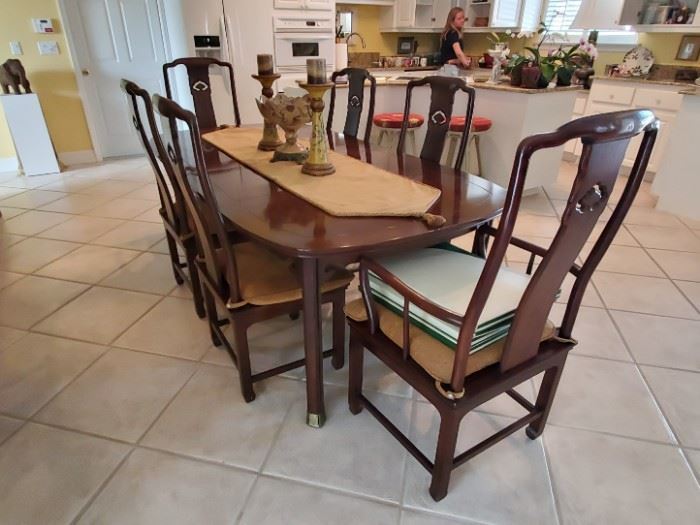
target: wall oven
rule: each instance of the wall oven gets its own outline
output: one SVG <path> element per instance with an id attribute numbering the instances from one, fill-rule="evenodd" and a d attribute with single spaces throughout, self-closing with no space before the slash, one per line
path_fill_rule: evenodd
<path id="1" fill-rule="evenodd" d="M 334 20 L 330 17 L 309 17 L 302 14 L 280 14 L 273 17 L 275 58 L 276 66 L 280 73 L 301 73 L 305 72 L 307 58 L 325 58 L 329 71 L 333 70 L 335 55 Z"/>

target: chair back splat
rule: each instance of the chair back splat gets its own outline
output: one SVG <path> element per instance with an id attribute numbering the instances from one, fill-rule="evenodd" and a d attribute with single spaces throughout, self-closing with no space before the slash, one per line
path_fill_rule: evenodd
<path id="1" fill-rule="evenodd" d="M 421 150 L 420 157 L 427 160 L 439 163 L 441 159 L 453 111 L 455 96 L 458 91 L 466 93 L 468 97 L 465 118 L 465 125 L 459 145 L 455 163 L 456 170 L 460 168 L 463 162 L 474 111 L 475 90 L 467 85 L 463 79 L 456 77 L 432 76 L 409 81 L 407 87 L 402 129 L 399 138 L 397 151 L 400 155 L 404 152 L 409 116 L 411 112 L 411 103 L 413 88 L 429 85 L 431 92 L 430 107 L 427 117 L 427 129 L 424 143 Z"/>
<path id="2" fill-rule="evenodd" d="M 215 284 L 218 288 L 227 290 L 231 302 L 239 302 L 241 297 L 238 285 L 238 274 L 232 244 L 227 241 L 227 232 L 209 178 L 203 153 L 197 116 L 169 99 L 154 94 L 153 104 L 157 110 L 169 122 L 170 136 L 166 147 L 167 155 L 166 169 L 170 169 L 181 190 L 188 213 L 193 223 L 200 252 L 203 257 L 207 270 L 207 274 L 216 280 Z M 192 152 L 194 165 L 190 166 L 184 160 L 178 140 L 178 122 L 184 123 L 189 133 L 188 147 Z M 223 266 L 218 263 L 221 258 L 224 262 Z M 196 185 L 192 182 L 193 175 L 196 180 Z"/>
<path id="3" fill-rule="evenodd" d="M 240 126 L 241 122 L 235 85 L 233 68 L 230 63 L 207 57 L 188 57 L 178 59 L 163 65 L 163 74 L 167 98 L 172 99 L 173 95 L 169 75 L 170 70 L 182 65 L 186 68 L 189 88 L 193 99 L 194 107 L 200 130 L 205 132 L 214 130 L 218 127 L 211 94 L 211 81 L 209 72 L 210 66 L 217 66 L 226 70 L 228 74 L 228 81 L 230 86 L 235 120 L 235 126 Z"/>
<path id="4" fill-rule="evenodd" d="M 346 117 L 343 134 L 349 137 L 357 138 L 364 104 L 364 93 L 365 81 L 370 81 L 369 105 L 364 136 L 364 141 L 369 142 L 372 128 L 376 91 L 376 78 L 365 69 L 357 68 L 346 68 L 332 73 L 331 79 L 333 86 L 331 92 L 327 128 L 328 132 L 332 132 L 333 117 L 336 99 L 336 81 L 338 77 L 346 76 L 348 81 L 347 96 L 348 100 Z"/>

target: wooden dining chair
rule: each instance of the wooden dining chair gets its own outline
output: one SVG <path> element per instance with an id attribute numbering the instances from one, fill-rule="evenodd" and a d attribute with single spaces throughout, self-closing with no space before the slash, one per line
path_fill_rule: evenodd
<path id="1" fill-rule="evenodd" d="M 199 128 L 203 133 L 217 129 L 218 125 L 213 105 L 211 86 L 210 70 L 212 66 L 220 68 L 226 72 L 231 90 L 231 95 L 235 121 L 235 126 L 240 126 L 241 122 L 235 84 L 233 67 L 230 63 L 207 57 L 185 57 L 163 64 L 162 68 L 167 97 L 172 100 L 173 96 L 169 72 L 180 66 L 184 66 L 187 73 L 188 83 L 193 100 L 195 113 L 197 117 Z"/>
<path id="2" fill-rule="evenodd" d="M 436 501 L 446 497 L 451 471 L 527 424 L 526 435 L 534 440 L 543 432 L 568 353 L 577 343 L 571 335 L 586 286 L 620 227 L 640 187 L 658 133 L 658 121 L 649 110 L 632 110 L 587 117 L 568 123 L 553 132 L 524 138 L 516 151 L 510 183 L 498 230 L 485 223 L 476 232 L 474 253 L 433 248 L 361 260 L 360 275 L 362 298 L 346 306 L 350 329 L 349 407 L 354 415 L 366 407 L 432 475 L 430 494 Z M 512 237 L 530 161 L 535 152 L 561 146 L 571 139 L 582 139 L 583 149 L 578 169 L 558 230 L 548 250 Z M 432 462 L 362 394 L 364 346 L 438 408 L 440 422 L 435 458 Z M 526 415 L 454 458 L 460 422 L 468 412 L 504 392 L 528 411 Z M 574 264 L 608 203 L 631 139 L 643 133 L 637 156 L 619 202 L 582 266 Z M 542 258 L 532 277 L 501 266 L 510 243 Z M 576 278 L 559 328 L 546 318 L 568 272 Z M 544 372 L 536 402 L 531 402 L 514 390 L 516 386 Z M 486 257 L 487 238 L 495 238 Z"/>
<path id="3" fill-rule="evenodd" d="M 196 262 L 203 285 L 205 301 L 213 341 L 216 346 L 224 345 L 238 368 L 242 394 L 247 403 L 255 398 L 253 383 L 304 365 L 305 361 L 301 359 L 255 374 L 251 370 L 247 330 L 253 324 L 286 314 L 292 316 L 303 310 L 299 273 L 290 259 L 281 256 L 254 242 L 231 243 L 217 241 L 226 238 L 225 225 L 216 200 L 203 156 L 197 117 L 169 99 L 154 95 L 153 102 L 158 112 L 169 121 L 171 130 L 177 130 L 177 123 L 186 125 L 189 132 L 189 143 L 195 159 L 194 173 L 190 167 L 184 165 L 178 152 L 179 144 L 171 137 L 165 148 L 169 156 L 164 165 L 176 180 L 183 195 L 187 211 L 192 220 L 200 254 Z M 321 289 L 323 303 L 333 303 L 333 349 L 324 352 L 324 356 L 332 356 L 333 367 L 342 368 L 344 360 L 344 337 L 345 323 L 343 311 L 346 290 L 353 275 L 342 269 L 332 269 Z M 232 344 L 221 328 L 227 324 L 231 325 L 233 340 Z M 225 312 L 225 319 L 219 319 L 218 310 Z"/>
<path id="4" fill-rule="evenodd" d="M 332 132 L 333 118 L 335 107 L 337 78 L 342 77 L 347 77 L 347 104 L 346 117 L 343 132 L 344 136 L 358 138 L 360 123 L 362 116 L 365 96 L 364 94 L 365 82 L 369 80 L 369 100 L 365 131 L 363 140 L 369 143 L 371 135 L 376 93 L 376 78 L 364 68 L 346 68 L 339 71 L 333 72 L 331 78 L 333 85 L 331 89 L 327 128 L 328 133 Z"/>
<path id="5" fill-rule="evenodd" d="M 468 86 L 464 80 L 457 77 L 431 76 L 409 81 L 407 85 L 402 127 L 399 137 L 397 151 L 400 155 L 404 153 L 406 137 L 409 129 L 409 118 L 411 114 L 411 102 L 413 89 L 428 85 L 431 91 L 430 106 L 427 118 L 427 129 L 425 139 L 419 157 L 433 162 L 440 163 L 450 127 L 456 93 L 461 91 L 467 95 L 467 107 L 465 115 L 465 124 L 458 147 L 454 166 L 457 170 L 461 168 L 472 125 L 472 120 L 474 111 L 475 89 Z"/>
<path id="6" fill-rule="evenodd" d="M 202 319 L 205 315 L 202 291 L 198 273 L 195 268 L 196 246 L 194 235 L 189 226 L 185 212 L 183 196 L 175 180 L 168 171 L 162 168 L 162 163 L 168 160 L 160 140 L 156 140 L 160 133 L 156 122 L 150 97 L 147 91 L 131 81 L 124 79 L 121 82 L 121 87 L 128 97 L 132 121 L 155 176 L 161 206 L 159 213 L 164 227 L 171 264 L 177 284 L 187 283 L 192 291 L 196 313 Z M 179 260 L 178 245 L 186 258 L 184 263 Z"/>

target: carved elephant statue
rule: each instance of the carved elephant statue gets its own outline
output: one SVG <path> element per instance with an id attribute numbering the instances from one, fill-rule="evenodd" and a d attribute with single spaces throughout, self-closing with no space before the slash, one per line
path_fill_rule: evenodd
<path id="1" fill-rule="evenodd" d="M 20 60 L 16 59 L 8 59 L 6 62 L 0 65 L 0 85 L 5 94 L 10 94 L 10 86 L 15 94 L 21 94 L 20 87 L 21 85 L 25 93 L 31 93 L 32 91 L 23 66 Z"/>

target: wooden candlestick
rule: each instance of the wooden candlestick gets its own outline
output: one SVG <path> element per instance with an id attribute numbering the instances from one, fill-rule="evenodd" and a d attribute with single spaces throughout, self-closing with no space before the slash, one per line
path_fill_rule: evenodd
<path id="1" fill-rule="evenodd" d="M 311 98 L 310 106 L 312 113 L 312 132 L 308 157 L 302 168 L 302 172 L 314 176 L 322 176 L 329 175 L 335 172 L 335 168 L 328 160 L 328 148 L 322 114 L 324 107 L 323 94 L 334 85 L 331 83 L 307 83 L 299 82 L 300 87 L 308 91 Z"/>
<path id="2" fill-rule="evenodd" d="M 264 118 L 263 136 L 258 144 L 258 149 L 264 151 L 275 151 L 282 143 L 279 137 L 276 123 L 271 121 L 267 118 Z M 262 96 L 269 99 L 273 97 L 274 93 L 272 86 L 275 81 L 280 78 L 280 74 L 271 74 L 267 75 L 253 75 L 251 76 L 262 84 Z M 258 57 L 265 55 L 258 55 Z"/>

